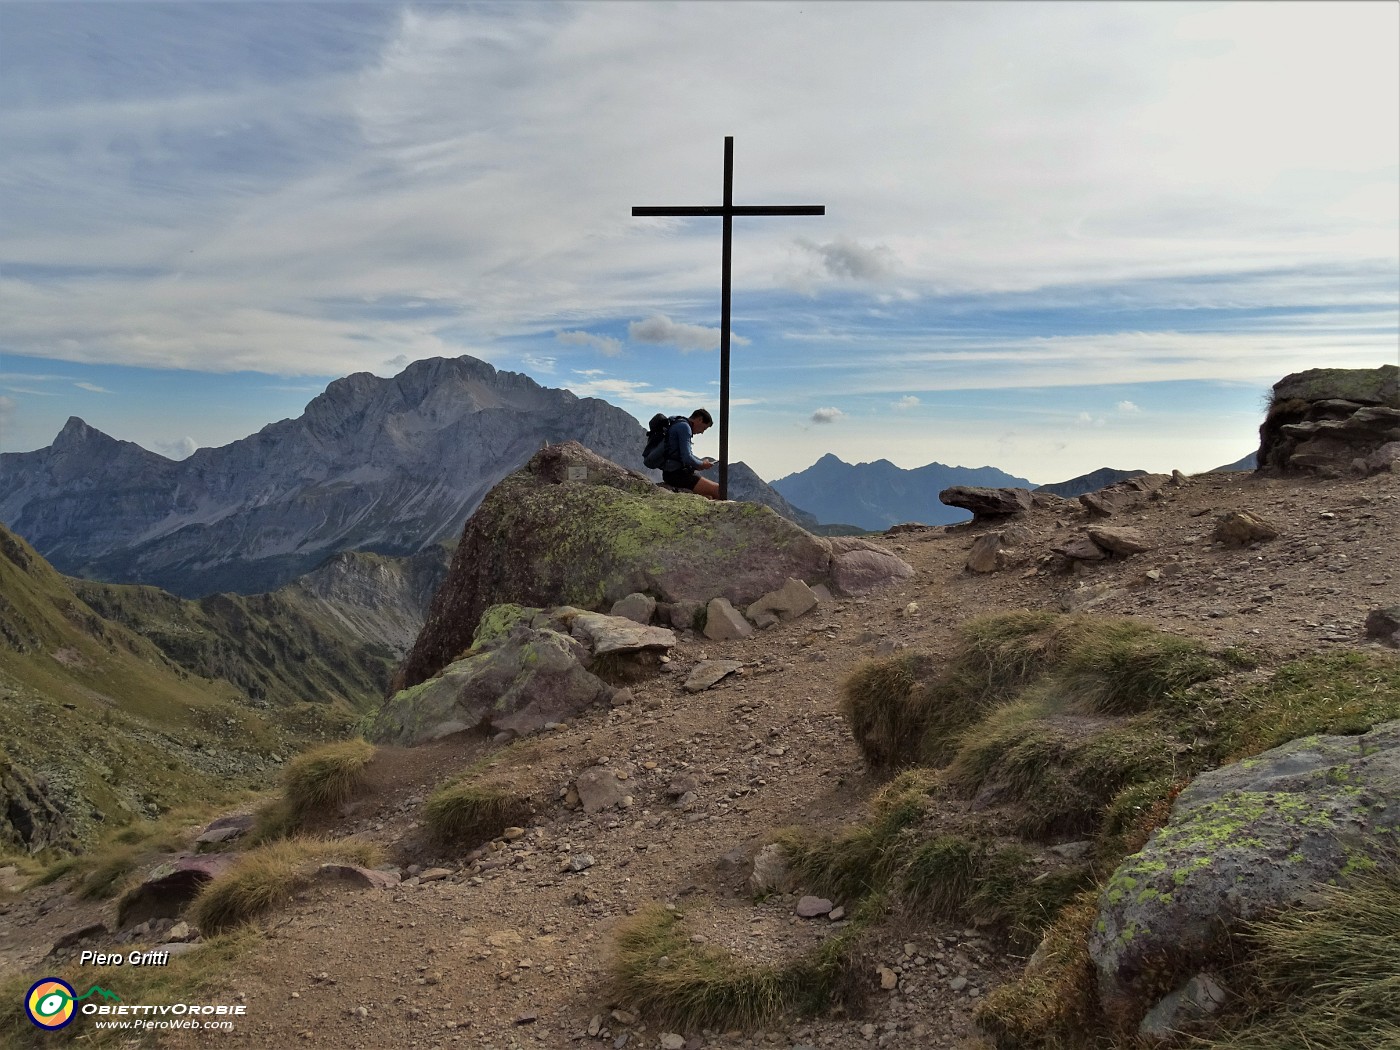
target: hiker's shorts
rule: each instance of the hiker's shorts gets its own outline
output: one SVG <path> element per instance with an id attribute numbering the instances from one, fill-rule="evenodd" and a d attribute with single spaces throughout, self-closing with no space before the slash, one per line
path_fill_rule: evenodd
<path id="1" fill-rule="evenodd" d="M 699 479 L 697 474 L 691 470 L 682 470 L 680 471 L 663 471 L 663 482 L 671 487 L 688 491 L 693 491 Z"/>

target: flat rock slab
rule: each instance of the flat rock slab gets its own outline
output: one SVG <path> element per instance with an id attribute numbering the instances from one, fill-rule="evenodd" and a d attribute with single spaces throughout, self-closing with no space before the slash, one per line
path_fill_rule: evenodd
<path id="1" fill-rule="evenodd" d="M 1097 545 L 1112 554 L 1125 557 L 1151 550 L 1153 545 L 1138 530 L 1128 527 L 1118 527 L 1102 525 L 1094 525 L 1086 528 L 1086 534 Z"/>
<path id="2" fill-rule="evenodd" d="M 807 895 L 799 899 L 795 909 L 795 914 L 801 918 L 815 918 L 827 915 L 832 911 L 834 906 L 832 901 L 811 895 Z"/>
<path id="3" fill-rule="evenodd" d="M 687 692 L 696 693 L 710 688 L 729 675 L 739 671 L 743 666 L 742 662 L 731 660 L 714 660 L 712 661 L 703 661 L 696 666 L 686 680 L 683 687 Z"/>
<path id="4" fill-rule="evenodd" d="M 632 653 L 646 651 L 666 652 L 675 647 L 676 639 L 671 629 L 649 626 L 623 616 L 613 616 L 591 612 L 581 612 L 574 617 L 571 634 L 590 648 L 596 657 L 613 653 Z"/>
<path id="5" fill-rule="evenodd" d="M 1032 507 L 1033 501 L 1030 490 L 1022 488 L 991 488 L 967 486 L 954 486 L 940 491 L 939 500 L 945 505 L 957 507 L 971 511 L 975 518 L 1001 518 L 1025 512 Z"/>

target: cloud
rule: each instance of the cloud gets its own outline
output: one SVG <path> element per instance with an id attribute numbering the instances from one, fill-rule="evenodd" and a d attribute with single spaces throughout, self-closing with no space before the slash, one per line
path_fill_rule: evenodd
<path id="1" fill-rule="evenodd" d="M 556 340 L 568 344 L 591 346 L 606 356 L 615 356 L 621 352 L 622 346 L 621 340 L 613 337 L 603 336 L 583 331 L 561 331 L 556 333 Z"/>
<path id="2" fill-rule="evenodd" d="M 1099 428 L 1106 426 L 1106 420 L 1102 417 L 1096 417 L 1087 412 L 1080 412 L 1076 418 L 1076 422 L 1082 426 Z"/>
<path id="3" fill-rule="evenodd" d="M 920 403 L 920 399 L 912 395 L 907 395 L 892 403 L 891 407 L 897 411 L 907 411 L 917 407 Z"/>
<path id="4" fill-rule="evenodd" d="M 575 369 L 571 371 L 575 374 L 590 377 L 595 377 L 605 375 L 605 371 L 601 369 Z"/>
<path id="5" fill-rule="evenodd" d="M 1123 400 L 1116 404 L 1116 410 L 1121 413 L 1136 413 L 1141 411 L 1138 405 L 1131 401 Z"/>
<path id="6" fill-rule="evenodd" d="M 813 412 L 810 418 L 812 423 L 817 424 L 827 424 L 834 423 L 846 414 L 839 409 L 834 407 L 823 407 Z"/>
<path id="7" fill-rule="evenodd" d="M 187 458 L 195 452 L 198 446 L 192 437 L 186 436 L 170 442 L 153 442 L 152 450 L 169 459 L 176 460 L 182 460 Z"/>
<path id="8" fill-rule="evenodd" d="M 637 342 L 656 345 L 674 345 L 683 352 L 717 350 L 720 346 L 720 329 L 674 322 L 664 314 L 656 314 L 642 321 L 630 322 L 628 326 L 628 337 Z M 734 334 L 731 329 L 731 345 L 747 345 L 749 340 Z"/>
<path id="9" fill-rule="evenodd" d="M 801 237 L 795 242 L 799 247 L 817 257 L 826 275 L 837 279 L 858 280 L 880 280 L 893 275 L 898 268 L 898 261 L 894 251 L 883 245 L 866 247 L 844 237 L 823 245 Z"/>
<path id="10" fill-rule="evenodd" d="M 0 427 L 7 425 L 12 418 L 17 408 L 17 402 L 12 398 L 0 394 Z"/>
<path id="11" fill-rule="evenodd" d="M 383 362 L 383 367 L 397 374 L 403 370 L 409 365 L 410 360 L 406 354 L 399 354 Z"/>
<path id="12" fill-rule="evenodd" d="M 75 382 L 73 385 L 79 388 L 90 392 L 103 393 L 111 393 L 111 391 L 98 385 L 87 382 Z"/>
<path id="13" fill-rule="evenodd" d="M 527 354 L 522 357 L 522 362 L 536 372 L 544 374 L 552 374 L 556 371 L 557 359 L 539 355 Z"/>

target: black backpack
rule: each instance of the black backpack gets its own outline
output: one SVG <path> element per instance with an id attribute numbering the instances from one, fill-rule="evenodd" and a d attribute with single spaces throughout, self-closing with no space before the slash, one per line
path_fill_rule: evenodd
<path id="1" fill-rule="evenodd" d="M 670 427 L 673 423 L 687 417 L 681 416 L 668 417 L 659 413 L 652 417 L 649 422 L 646 442 L 642 456 L 643 462 L 648 468 L 661 469 L 668 458 L 668 447 L 667 438 Z"/>

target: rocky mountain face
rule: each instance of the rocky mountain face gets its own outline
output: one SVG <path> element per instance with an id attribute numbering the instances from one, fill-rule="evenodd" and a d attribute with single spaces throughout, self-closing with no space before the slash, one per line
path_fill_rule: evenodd
<path id="1" fill-rule="evenodd" d="M 1105 467 L 1084 475 L 1061 482 L 1039 486 L 1035 491 L 1071 498 L 1109 486 L 1145 474 L 1144 470 L 1121 470 Z"/>
<path id="2" fill-rule="evenodd" d="M 640 470 L 644 430 L 628 413 L 598 399 L 584 399 L 468 357 L 419 361 L 391 380 L 361 372 L 333 382 L 297 419 L 283 420 L 228 446 L 201 449 L 177 463 L 71 419 L 49 448 L 0 456 L 0 519 L 38 548 L 62 573 L 99 579 L 152 584 L 188 598 L 226 590 L 245 594 L 271 591 L 346 549 L 407 556 L 456 534 L 490 488 L 545 444 L 574 439 L 621 465 Z"/>
<path id="3" fill-rule="evenodd" d="M 971 468 L 948 466 L 936 462 L 911 470 L 901 469 L 887 460 L 851 465 L 828 453 L 807 469 L 772 482 L 771 487 L 825 524 L 846 524 L 877 532 L 898 523 L 947 524 L 967 519 L 966 513 L 939 503 L 938 492 L 953 486 L 1000 487 L 1031 487 L 1030 482 L 991 467 Z"/>

